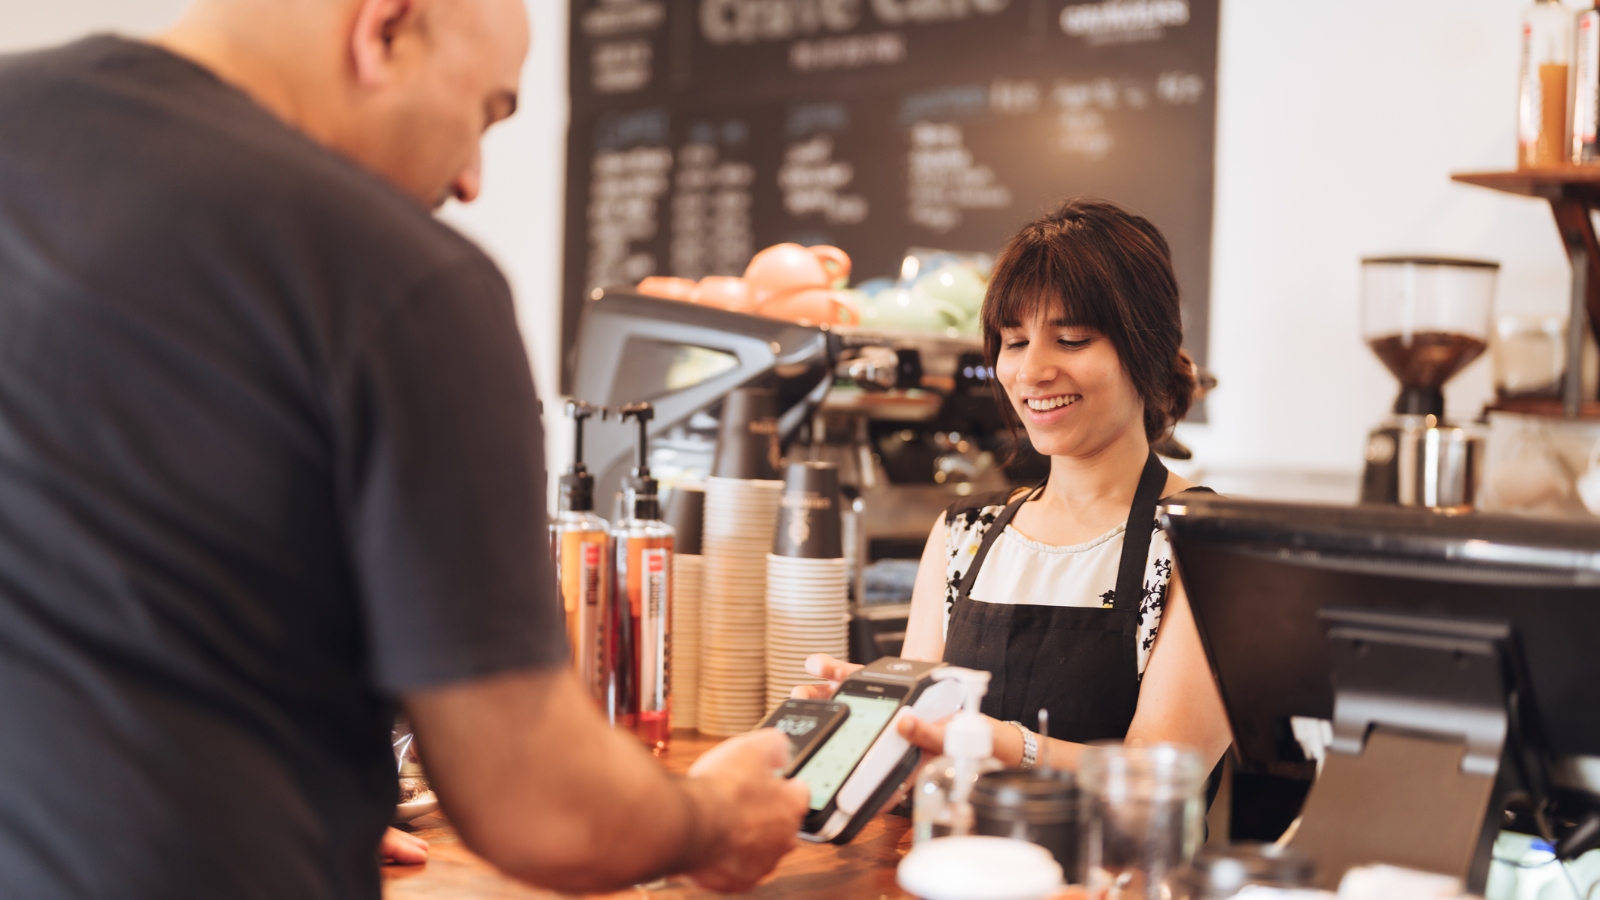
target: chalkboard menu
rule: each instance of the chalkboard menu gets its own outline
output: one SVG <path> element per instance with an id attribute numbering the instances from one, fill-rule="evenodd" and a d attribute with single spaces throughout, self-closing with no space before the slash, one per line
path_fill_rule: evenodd
<path id="1" fill-rule="evenodd" d="M 1212 213 L 1218 0 L 573 0 L 566 221 L 564 347 L 572 348 L 579 307 L 591 290 L 660 275 L 740 274 L 754 251 L 781 241 L 836 244 L 853 256 L 856 280 L 896 274 L 909 247 L 994 253 L 1016 229 L 1072 194 L 1110 198 L 1149 217 L 1169 238 L 1182 293 L 1188 349 L 1205 362 Z"/>

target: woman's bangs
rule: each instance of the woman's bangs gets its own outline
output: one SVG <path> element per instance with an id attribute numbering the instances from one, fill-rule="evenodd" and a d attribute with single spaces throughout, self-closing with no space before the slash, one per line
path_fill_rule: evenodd
<path id="1" fill-rule="evenodd" d="M 1107 318 L 1103 300 L 1104 288 L 1087 282 L 1082 273 L 1066 271 L 1055 265 L 1045 248 L 1035 247 L 1019 265 L 1011 266 L 991 282 L 987 291 L 980 320 L 986 331 L 997 333 L 1002 329 L 1022 327 L 1044 314 L 1054 324 L 1089 327 L 1104 332 Z"/>

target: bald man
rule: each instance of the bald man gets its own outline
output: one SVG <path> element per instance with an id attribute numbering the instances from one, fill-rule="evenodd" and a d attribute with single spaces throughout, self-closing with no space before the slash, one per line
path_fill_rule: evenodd
<path id="1" fill-rule="evenodd" d="M 445 199 L 477 196 L 481 134 L 513 112 L 529 33 L 520 0 L 202 0 L 154 44 L 101 37 L 0 62 L 0 898 L 378 898 L 377 849 L 397 797 L 389 730 L 401 708 L 413 721 L 433 783 L 465 842 L 494 864 L 523 880 L 568 891 L 612 889 L 675 871 L 727 891 L 751 886 L 794 844 L 806 789 L 775 777 L 788 743 L 771 731 L 724 743 L 684 778 L 669 777 L 631 737 L 610 731 L 572 680 L 547 555 L 542 429 L 506 281 L 479 249 L 430 215 Z"/>

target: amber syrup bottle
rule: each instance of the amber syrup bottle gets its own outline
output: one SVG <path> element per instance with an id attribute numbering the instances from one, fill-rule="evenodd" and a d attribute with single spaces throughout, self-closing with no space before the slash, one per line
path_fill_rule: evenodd
<path id="1" fill-rule="evenodd" d="M 648 403 L 637 403 L 619 408 L 619 416 L 639 422 L 637 465 L 624 483 L 623 515 L 612 528 L 616 565 L 613 610 L 619 620 L 612 646 L 615 675 L 614 724 L 630 727 L 656 756 L 664 753 L 670 740 L 671 614 L 671 585 L 675 531 L 662 520 L 657 485 L 648 468 L 648 425 L 654 410 Z"/>
<path id="2" fill-rule="evenodd" d="M 603 709 L 607 688 L 608 608 L 611 594 L 612 556 L 611 536 L 608 523 L 594 512 L 594 478 L 583 464 L 583 432 L 585 419 L 597 414 L 604 418 L 605 410 L 577 401 L 566 402 L 566 413 L 574 422 L 573 463 L 560 479 L 559 508 L 550 525 L 551 547 L 564 608 L 574 671 L 583 687 Z"/>

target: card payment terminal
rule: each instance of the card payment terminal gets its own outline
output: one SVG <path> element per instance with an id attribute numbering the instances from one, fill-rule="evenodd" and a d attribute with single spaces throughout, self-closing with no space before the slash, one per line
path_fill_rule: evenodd
<path id="1" fill-rule="evenodd" d="M 811 804 L 800 833 L 803 840 L 841 844 L 849 842 L 915 770 L 921 752 L 898 734 L 898 720 L 910 712 L 926 720 L 938 720 L 959 710 L 962 696 L 960 685 L 952 681 L 935 682 L 929 675 L 945 663 L 931 663 L 890 657 L 877 660 L 848 678 L 832 699 L 850 706 L 849 718 L 795 775 L 811 788 Z"/>

